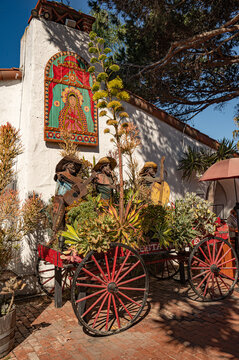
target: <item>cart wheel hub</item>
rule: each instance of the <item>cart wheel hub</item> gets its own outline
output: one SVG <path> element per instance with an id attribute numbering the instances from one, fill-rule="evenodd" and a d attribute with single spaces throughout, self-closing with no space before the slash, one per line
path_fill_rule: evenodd
<path id="1" fill-rule="evenodd" d="M 111 293 L 117 293 L 118 291 L 118 287 L 116 283 L 114 282 L 110 282 L 108 285 L 107 290 Z"/>
<path id="2" fill-rule="evenodd" d="M 216 275 L 219 275 L 220 269 L 221 268 L 218 268 L 216 264 L 212 264 L 210 267 L 210 271 Z"/>

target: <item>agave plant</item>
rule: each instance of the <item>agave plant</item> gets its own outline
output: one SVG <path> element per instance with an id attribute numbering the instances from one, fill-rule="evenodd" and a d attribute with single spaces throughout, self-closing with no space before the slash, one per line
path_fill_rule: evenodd
<path id="1" fill-rule="evenodd" d="M 109 207 L 108 212 L 111 216 L 114 222 L 115 233 L 112 237 L 114 241 L 120 241 L 121 243 L 129 245 L 135 248 L 139 247 L 145 240 L 143 235 L 142 218 L 142 210 L 147 206 L 137 199 L 137 194 L 135 193 L 130 199 L 127 204 L 124 210 L 123 214 L 123 218 L 121 218 L 118 209 L 112 205 Z"/>

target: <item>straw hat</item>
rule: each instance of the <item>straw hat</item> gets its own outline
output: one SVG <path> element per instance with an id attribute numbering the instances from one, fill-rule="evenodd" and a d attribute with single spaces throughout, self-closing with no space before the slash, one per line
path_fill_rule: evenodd
<path id="1" fill-rule="evenodd" d="M 155 162 L 146 162 L 143 167 L 140 171 L 139 175 L 142 175 L 144 173 L 146 169 L 151 168 L 155 169 L 157 171 L 158 166 L 157 165 Z"/>
<path id="2" fill-rule="evenodd" d="M 75 164 L 78 168 L 78 169 L 82 167 L 82 161 L 74 157 L 70 156 L 64 156 L 66 157 L 62 158 L 56 166 L 56 170 L 55 171 L 56 173 L 64 171 L 63 170 L 63 166 L 67 163 L 71 162 Z"/>
<path id="3" fill-rule="evenodd" d="M 110 164 L 111 170 L 112 170 L 116 167 L 117 163 L 115 159 L 111 157 L 104 157 L 100 159 L 94 167 L 93 169 L 94 171 L 98 171 L 102 165 L 109 164 Z"/>

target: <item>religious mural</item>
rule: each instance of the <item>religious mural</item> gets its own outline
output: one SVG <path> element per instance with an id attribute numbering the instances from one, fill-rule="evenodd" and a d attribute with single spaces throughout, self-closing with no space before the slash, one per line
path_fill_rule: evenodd
<path id="1" fill-rule="evenodd" d="M 45 71 L 45 129 L 44 133 L 45 141 L 54 142 L 62 142 L 61 135 L 62 130 L 67 130 L 72 132 L 72 139 L 76 142 L 82 145 L 98 145 L 98 125 L 96 104 L 93 100 L 93 95 L 91 89 L 94 80 L 92 75 L 87 71 L 88 65 L 81 57 L 74 53 L 70 52 L 62 52 L 54 55 L 47 63 Z"/>

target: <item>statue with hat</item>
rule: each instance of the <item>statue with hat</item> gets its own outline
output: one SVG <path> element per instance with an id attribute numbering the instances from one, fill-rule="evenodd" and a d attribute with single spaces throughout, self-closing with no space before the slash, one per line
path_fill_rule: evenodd
<path id="1" fill-rule="evenodd" d="M 170 190 L 169 186 L 165 180 L 164 182 L 164 165 L 165 157 L 163 156 L 161 160 L 160 169 L 160 176 L 156 178 L 156 172 L 157 174 L 158 167 L 156 163 L 151 161 L 145 163 L 139 174 L 139 184 L 146 187 L 151 188 L 150 197 L 151 197 L 151 201 L 155 204 L 160 204 L 164 205 L 168 203 L 169 201 Z"/>
<path id="2" fill-rule="evenodd" d="M 94 167 L 93 169 L 96 173 L 96 175 L 94 181 L 96 188 L 97 193 L 102 195 L 101 196 L 102 200 L 108 202 L 112 199 L 113 193 L 113 189 L 116 189 L 116 178 L 113 171 L 117 164 L 116 160 L 114 158 L 110 157 L 102 157 L 97 163 Z"/>
<path id="3" fill-rule="evenodd" d="M 93 180 L 94 172 L 89 179 L 85 180 L 79 174 L 82 169 L 83 165 L 82 161 L 72 156 L 64 156 L 56 166 L 55 174 L 54 179 L 57 183 L 56 188 L 56 192 L 54 197 L 53 206 L 53 233 L 56 234 L 59 230 L 64 228 L 65 208 L 70 205 L 75 201 L 78 200 L 87 195 L 87 185 Z"/>

